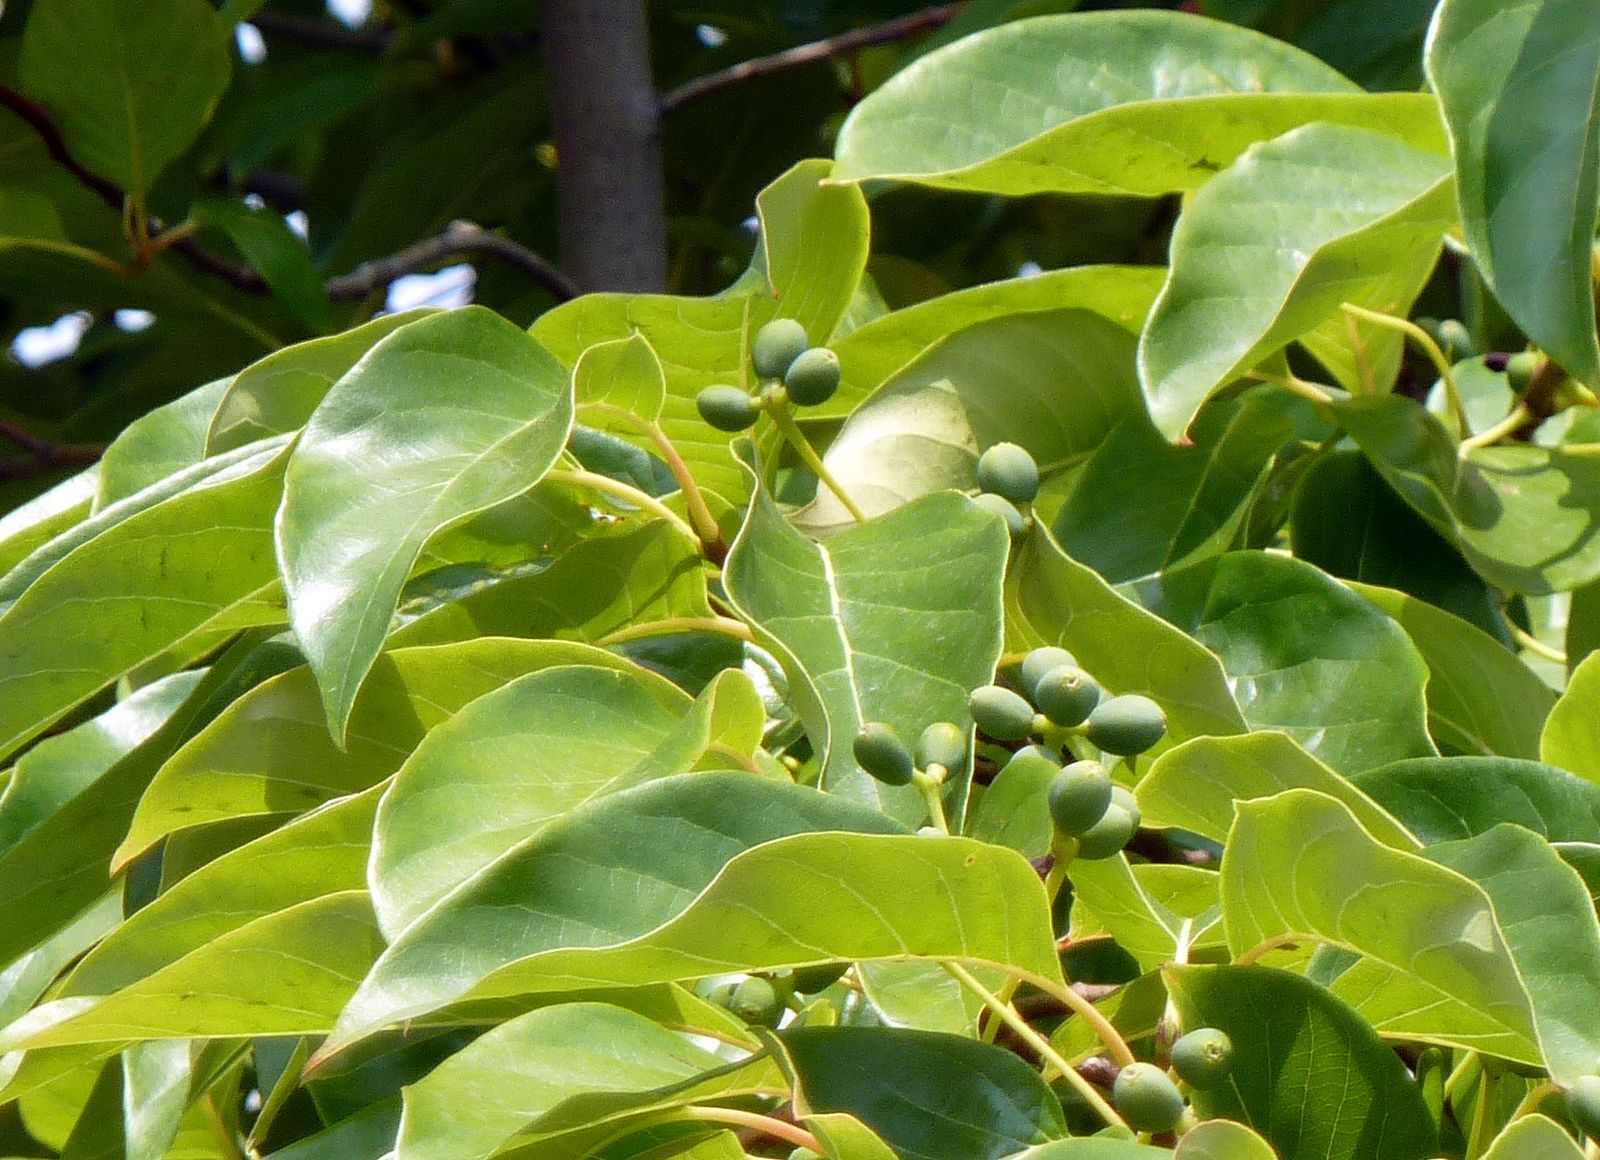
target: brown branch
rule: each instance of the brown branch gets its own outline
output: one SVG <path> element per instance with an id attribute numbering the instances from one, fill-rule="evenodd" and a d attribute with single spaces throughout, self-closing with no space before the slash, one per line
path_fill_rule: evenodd
<path id="1" fill-rule="evenodd" d="M 39 437 L 8 422 L 0 421 L 0 436 L 29 452 L 27 458 L 0 458 L 0 483 L 32 478 L 60 469 L 86 466 L 97 461 L 106 448 L 102 445 L 59 444 Z"/>
<path id="2" fill-rule="evenodd" d="M 109 206 L 120 214 L 123 210 L 124 192 L 114 184 L 90 172 L 73 158 L 67 148 L 64 138 L 45 107 L 31 100 L 7 86 L 0 84 L 0 106 L 10 110 L 27 123 L 39 137 L 53 160 L 73 174 L 79 181 L 103 199 Z"/>
<path id="3" fill-rule="evenodd" d="M 393 42 L 393 34 L 384 29 L 352 28 L 330 20 L 276 11 L 261 11 L 248 21 L 265 34 L 322 47 L 360 52 L 372 55 L 383 55 Z"/>
<path id="4" fill-rule="evenodd" d="M 952 20 L 965 7 L 965 3 L 951 3 L 924 10 L 878 24 L 857 28 L 836 36 L 792 48 L 779 53 L 742 62 L 729 68 L 696 78 L 664 94 L 659 102 L 662 113 L 667 114 L 705 96 L 763 77 L 836 58 L 863 48 L 895 42 L 938 29 Z"/>

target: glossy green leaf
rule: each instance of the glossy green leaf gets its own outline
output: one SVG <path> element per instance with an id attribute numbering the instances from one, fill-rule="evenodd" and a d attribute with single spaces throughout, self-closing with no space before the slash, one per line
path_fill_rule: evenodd
<path id="1" fill-rule="evenodd" d="M 75 159 L 142 201 L 162 170 L 194 142 L 229 82 L 230 66 L 224 31 L 212 7 L 201 0 L 44 0 L 32 8 L 24 32 L 19 68 L 21 84 L 28 94 L 48 107 Z"/>
<path id="2" fill-rule="evenodd" d="M 967 840 L 893 836 L 890 820 L 855 803 L 746 774 L 703 772 L 661 780 L 601 799 L 553 823 L 459 890 L 395 942 L 342 1018 L 337 1042 L 461 998 L 669 980 L 821 962 L 925 956 L 994 963 L 1053 977 L 1057 968 L 1039 879 L 1028 863 L 1012 852 Z M 614 889 L 622 879 L 636 884 L 627 892 Z M 807 833 L 816 829 L 860 831 L 853 833 Z"/>
<path id="3" fill-rule="evenodd" d="M 1558 768 L 1529 761 L 1496 758 L 1458 757 L 1401 762 L 1358 774 L 1353 781 L 1409 827 L 1426 844 L 1473 837 L 1501 822 L 1512 822 L 1556 842 L 1600 842 L 1600 786 Z"/>
<path id="4" fill-rule="evenodd" d="M 1288 45 L 1236 27 L 1177 13 L 1116 11 L 1039 17 L 995 27 L 921 58 L 857 105 L 841 130 L 836 149 L 836 176 L 852 180 L 893 177 L 939 186 L 1018 196 L 1046 192 L 1152 195 L 1195 188 L 1232 162 L 1247 147 L 1314 120 L 1365 126 L 1444 152 L 1436 108 L 1409 95 L 1367 96 L 1331 68 Z"/>
<path id="5" fill-rule="evenodd" d="M 122 891 L 114 888 L 74 919 L 30 950 L 14 959 L 0 974 L 0 1028 L 24 1015 L 43 995 L 63 970 L 113 930 L 123 920 Z M 0 1066 L 0 1099 L 15 1098 L 7 1093 L 17 1073 L 21 1072 L 21 1061 L 12 1061 L 13 1066 Z"/>
<path id="6" fill-rule="evenodd" d="M 1232 544 L 1274 455 L 1294 436 L 1294 426 L 1275 394 L 1255 391 L 1240 402 L 1218 402 L 1202 412 L 1191 435 L 1192 445 L 1173 447 L 1152 428 L 1142 413 L 1118 426 L 1090 457 L 1054 524 L 1053 532 L 1067 553 L 1115 584 L 1225 552 Z"/>
<path id="7" fill-rule="evenodd" d="M 333 309 L 307 243 L 291 230 L 281 215 L 269 208 L 252 208 L 241 202 L 217 199 L 200 202 L 192 210 L 195 220 L 223 231 L 253 269 L 259 273 L 285 308 L 303 325 L 317 332 L 333 328 Z"/>
<path id="8" fill-rule="evenodd" d="M 343 751 L 328 736 L 319 692 L 310 671 L 303 667 L 269 680 L 232 704 L 162 767 L 144 795 L 114 862 L 119 866 L 174 830 L 242 817 L 299 813 L 336 797 L 365 790 L 396 771 L 426 733 L 470 701 L 521 676 L 553 665 L 580 664 L 628 668 L 631 663 L 598 649 L 573 643 L 485 638 L 447 645 L 395 650 L 380 657 L 356 704 Z"/>
<path id="9" fill-rule="evenodd" d="M 1102 1138 L 1074 1138 L 1058 1140 L 1016 1153 L 1017 1160 L 1159 1160 L 1173 1155 L 1168 1149 L 1156 1148 L 1112 1137 Z"/>
<path id="10" fill-rule="evenodd" d="M 1075 860 L 1068 871 L 1073 890 L 1072 937 L 1085 937 L 1086 927 L 1095 933 L 1108 932 L 1138 963 L 1142 972 L 1149 972 L 1173 960 L 1184 923 L 1183 918 L 1145 891 L 1121 853 L 1102 860 Z"/>
<path id="11" fill-rule="evenodd" d="M 45 543 L 65 532 L 88 516 L 98 482 L 98 465 L 71 477 L 40 495 L 0 516 L 0 577 Z"/>
<path id="12" fill-rule="evenodd" d="M 865 995 L 884 1024 L 893 1027 L 971 1036 L 976 1034 L 983 1004 L 938 963 L 923 961 L 883 961 L 858 964 L 857 970 Z M 997 990 L 1005 981 L 1005 976 L 981 969 L 974 975 L 986 986 Z"/>
<path id="13" fill-rule="evenodd" d="M 1287 972 L 1260 967 L 1168 967 L 1164 974 L 1185 1028 L 1216 1027 L 1227 1033 L 1235 1046 L 1229 1082 L 1192 1096 L 1197 1114 L 1240 1121 L 1259 1132 L 1283 1160 L 1419 1160 L 1436 1154 L 1435 1128 L 1419 1092 L 1400 1060 L 1354 1012 L 1314 983 Z M 1235 1153 L 1198 1151 L 1197 1156 L 1231 1157 Z M 1260 1150 L 1237 1152 L 1242 1157 L 1261 1156 Z"/>
<path id="14" fill-rule="evenodd" d="M 886 788 L 858 767 L 847 743 L 867 721 L 885 721 L 909 738 L 937 720 L 965 722 L 969 690 L 989 682 L 1000 654 L 1002 624 L 1001 589 L 1009 538 L 1002 522 L 957 493 L 937 492 L 818 544 L 790 526 L 764 488 L 756 496 L 724 569 L 724 585 L 736 608 L 757 631 L 759 641 L 783 663 L 801 717 L 824 767 L 824 784 L 830 791 L 879 806 L 906 824 L 920 824 L 927 810 L 914 787 Z"/>
<path id="15" fill-rule="evenodd" d="M 1344 328 L 1339 308 L 1343 301 L 1403 315 L 1429 275 L 1453 213 L 1448 161 L 1374 131 L 1316 122 L 1250 149 L 1191 198 L 1173 233 L 1170 275 L 1140 341 L 1140 375 L 1152 417 L 1164 437 L 1178 440 L 1209 396 L 1330 317 Z M 1402 337 L 1368 325 L 1362 333 L 1369 381 L 1385 387 L 1398 368 Z M 1347 387 L 1358 390 L 1361 377 L 1347 359 L 1324 359 Z M 1310 342 L 1313 353 L 1322 356 L 1328 343 Z"/>
<path id="16" fill-rule="evenodd" d="M 96 513 L 207 459 L 205 435 L 218 404 L 234 381 L 230 378 L 208 383 L 163 406 L 156 408 L 129 425 L 109 446 L 100 462 L 94 499 Z"/>
<path id="17" fill-rule="evenodd" d="M 862 326 L 831 344 L 840 358 L 843 378 L 837 395 L 812 413 L 819 415 L 847 414 L 893 376 L 941 345 L 948 336 L 993 319 L 1033 313 L 1081 309 L 1093 311 L 1133 333 L 1138 332 L 1162 284 L 1163 272 L 1159 267 L 1121 266 L 1086 266 L 1045 272 L 1032 278 L 1015 278 L 962 289 L 895 311 Z"/>
<path id="18" fill-rule="evenodd" d="M 1278 1155 L 1269 1144 L 1252 1130 L 1237 1122 L 1224 1119 L 1206 1120 L 1185 1134 L 1174 1154 L 1174 1160 L 1279 1160 Z"/>
<path id="19" fill-rule="evenodd" d="M 804 1117 L 804 1123 L 824 1146 L 825 1153 L 835 1160 L 890 1160 L 897 1155 L 879 1137 L 857 1119 L 846 1113 L 814 1113 Z"/>
<path id="20" fill-rule="evenodd" d="M 119 676 L 205 630 L 276 622 L 283 614 L 269 596 L 277 586 L 271 551 L 271 518 L 278 501 L 286 456 L 281 448 L 268 448 L 213 474 L 191 488 L 123 519 L 61 555 L 0 616 L 0 750 L 10 751 Z M 121 612 L 131 606 L 140 610 L 132 619 Z M 148 551 L 151 541 L 162 541 L 161 551 Z M 26 560 L 6 580 L 29 566 Z"/>
<path id="21" fill-rule="evenodd" d="M 1071 308 L 1003 316 L 982 321 L 952 334 L 899 371 L 851 415 L 823 458 L 828 468 L 868 516 L 881 514 L 932 491 L 975 487 L 975 462 L 980 449 L 1007 440 L 1026 446 L 1046 473 L 1092 450 L 1116 424 L 1142 412 L 1133 362 L 1135 339 L 1124 327 L 1089 309 Z M 822 533 L 847 528 L 853 517 L 827 488 L 797 520 L 810 531 Z"/>
<path id="22" fill-rule="evenodd" d="M 1540 741 L 1540 759 L 1569 771 L 1600 785 L 1600 657 L 1592 652 L 1571 674 L 1566 689 L 1549 713 Z"/>
<path id="23" fill-rule="evenodd" d="M 838 1027 L 788 1030 L 780 1038 L 797 1077 L 798 1097 L 811 1112 L 846 1112 L 862 1122 L 906 1160 L 995 1160 L 1065 1133 L 1059 1102 L 1035 1071 L 1010 1052 L 963 1037 L 937 1033 L 887 1029 Z"/>
<path id="24" fill-rule="evenodd" d="M 1588 891 L 1578 874 L 1539 835 L 1514 824 L 1501 824 L 1473 838 L 1430 846 L 1426 856 L 1476 881 L 1493 901 L 1496 921 L 1504 936 L 1531 1002 L 1544 1061 L 1556 1081 L 1569 1083 L 1600 1068 L 1600 1035 L 1592 1015 L 1600 1005 L 1600 926 Z"/>
<path id="25" fill-rule="evenodd" d="M 1281 732 L 1263 731 L 1232 736 L 1195 738 L 1158 756 L 1135 791 L 1146 826 L 1186 829 L 1221 843 L 1234 823 L 1236 801 L 1268 797 L 1295 788 L 1315 790 L 1344 803 L 1372 836 L 1397 849 L 1415 851 L 1420 847 L 1416 839 L 1374 800 Z"/>
<path id="26" fill-rule="evenodd" d="M 1531 1061 L 1538 1059 L 1534 1015 L 1488 895 L 1474 881 L 1418 855 L 1393 849 L 1372 838 L 1346 806 L 1323 794 L 1298 788 L 1263 800 L 1239 803 L 1220 875 L 1228 944 L 1236 956 L 1271 942 L 1311 939 L 1360 953 L 1377 966 L 1371 974 L 1386 984 L 1402 983 L 1380 1002 L 1404 992 L 1407 1000 L 1395 1004 L 1408 1015 L 1412 1036 L 1454 1042 L 1469 1039 L 1486 1051 Z M 1367 978 L 1353 970 L 1340 977 L 1338 991 L 1360 1008 Z"/>
<path id="27" fill-rule="evenodd" d="M 1050 816 L 1047 797 L 1049 787 L 1055 776 L 1055 770 L 1047 764 L 1025 761 L 1004 766 L 991 784 L 986 787 L 976 807 L 970 814 L 966 832 L 975 839 L 1012 848 L 1030 859 L 1043 857 L 1049 850 L 1055 836 L 1054 826 Z"/>
<path id="28" fill-rule="evenodd" d="M 288 467 L 277 525 L 277 545 L 292 622 L 321 689 L 330 730 L 342 744 L 357 694 L 382 646 L 405 579 L 429 535 L 512 497 L 536 484 L 562 450 L 572 423 L 572 395 L 566 375 L 548 352 L 503 319 L 480 307 L 423 317 L 381 340 L 355 368 L 333 386 L 306 424 Z"/>
<path id="29" fill-rule="evenodd" d="M 573 368 L 574 395 L 580 421 L 655 449 L 640 429 L 640 422 L 653 423 L 660 415 L 665 400 L 666 382 L 661 363 L 648 341 L 639 333 L 626 338 L 597 344 L 584 351 Z M 621 409 L 636 418 L 631 422 L 615 414 L 610 408 Z"/>
<path id="30" fill-rule="evenodd" d="M 1182 632 L 1115 592 L 1093 571 L 1067 556 L 1048 532 L 1036 526 L 1022 542 L 1006 575 L 1007 649 L 1019 652 L 1048 643 L 1065 647 L 1113 694 L 1139 693 L 1153 698 L 1167 711 L 1170 737 L 1177 742 L 1198 735 L 1242 733 L 1247 729 L 1216 656 Z"/>
<path id="31" fill-rule="evenodd" d="M 1583 383 L 1600 384 L 1600 347 L 1596 341 L 1591 252 L 1600 205 L 1600 145 L 1593 130 L 1600 102 L 1594 78 L 1600 67 L 1600 14 L 1581 2 L 1545 0 L 1509 6 L 1490 0 L 1447 0 L 1436 12 L 1425 55 L 1427 76 L 1440 101 L 1455 155 L 1462 223 L 1477 266 L 1501 303 L 1531 337 Z"/>
<path id="32" fill-rule="evenodd" d="M 1540 1114 L 1530 1114 L 1513 1120 L 1491 1143 L 1484 1154 L 1484 1160 L 1580 1160 L 1584 1152 L 1567 1132 L 1552 1120 Z"/>

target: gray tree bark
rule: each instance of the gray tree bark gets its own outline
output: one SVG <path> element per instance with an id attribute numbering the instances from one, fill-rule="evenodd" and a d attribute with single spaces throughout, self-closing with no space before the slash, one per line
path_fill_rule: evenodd
<path id="1" fill-rule="evenodd" d="M 657 291 L 666 285 L 666 240 L 658 100 L 651 76 L 648 29 L 643 0 L 540 0 L 540 28 L 558 156 L 559 233 L 561 265 L 582 290 Z"/>

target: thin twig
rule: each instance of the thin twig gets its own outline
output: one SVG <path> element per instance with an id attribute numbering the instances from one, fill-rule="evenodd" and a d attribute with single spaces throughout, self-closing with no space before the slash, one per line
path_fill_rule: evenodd
<path id="1" fill-rule="evenodd" d="M 374 28 L 351 28 L 330 20 L 276 11 L 261 11 L 248 21 L 265 34 L 323 47 L 382 56 L 393 42 L 393 34 L 387 30 Z"/>
<path id="2" fill-rule="evenodd" d="M 47 109 L 5 85 L 0 85 L 0 106 L 10 110 L 27 123 L 39 137 L 53 160 L 73 174 L 80 182 L 99 196 L 118 213 L 122 212 L 125 198 L 124 192 L 113 183 L 87 170 L 73 158 L 68 150 L 63 136 L 51 117 Z"/>
<path id="3" fill-rule="evenodd" d="M 87 466 L 98 461 L 105 449 L 104 445 L 59 444 L 39 437 L 8 422 L 0 421 L 0 436 L 25 450 L 29 454 L 26 458 L 0 459 L 0 483 L 33 478 L 61 469 Z"/>
<path id="4" fill-rule="evenodd" d="M 664 94 L 660 101 L 661 112 L 665 115 L 703 97 L 759 78 L 829 60 L 863 48 L 899 41 L 940 28 L 961 12 L 965 3 L 951 3 L 927 9 L 878 24 L 857 28 L 836 36 L 792 48 L 776 54 L 745 61 L 726 69 L 696 78 Z"/>
<path id="5" fill-rule="evenodd" d="M 403 276 L 416 272 L 447 258 L 472 255 L 493 257 L 512 266 L 536 281 L 561 302 L 578 296 L 578 288 L 565 274 L 541 256 L 521 244 L 466 221 L 456 221 L 440 234 L 405 248 L 392 255 L 362 264 L 349 274 L 330 279 L 326 284 L 327 293 L 334 301 L 357 301 Z"/>

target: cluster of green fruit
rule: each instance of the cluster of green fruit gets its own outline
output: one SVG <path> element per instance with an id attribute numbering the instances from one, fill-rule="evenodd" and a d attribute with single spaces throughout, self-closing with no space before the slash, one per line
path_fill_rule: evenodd
<path id="1" fill-rule="evenodd" d="M 730 433 L 746 430 L 754 424 L 762 412 L 792 403 L 799 406 L 818 406 L 832 397 L 842 378 L 838 356 L 828 347 L 811 347 L 803 325 L 792 319 L 776 319 L 759 328 L 751 344 L 751 361 L 757 376 L 765 384 L 758 397 L 737 386 L 723 384 L 705 387 L 696 397 L 696 406 L 702 418 L 711 426 Z"/>
<path id="2" fill-rule="evenodd" d="M 975 503 L 1003 517 L 1013 538 L 1020 537 L 1026 530 L 1029 518 L 1027 510 L 1039 492 L 1040 474 L 1036 461 L 1027 450 L 1013 443 L 1003 442 L 992 446 L 982 453 L 977 461 L 976 472 L 980 493 L 975 498 Z"/>
<path id="3" fill-rule="evenodd" d="M 790 1008 L 796 996 L 809 996 L 822 992 L 839 980 L 850 967 L 847 962 L 821 964 L 763 975 L 752 975 L 739 979 L 706 979 L 696 986 L 696 995 L 724 1008 L 748 1024 L 773 1029 L 778 1027 L 784 1011 Z"/>
<path id="4" fill-rule="evenodd" d="M 1207 1027 L 1189 1032 L 1174 1043 L 1170 1054 L 1171 1074 L 1151 1063 L 1132 1063 L 1121 1068 L 1113 1085 L 1113 1100 L 1118 1112 L 1133 1131 L 1153 1133 L 1170 1131 L 1179 1125 L 1186 1112 L 1185 1099 L 1173 1075 L 1191 1090 L 1204 1091 L 1214 1089 L 1227 1078 L 1232 1066 L 1233 1046 L 1228 1036 L 1219 1029 Z"/>

